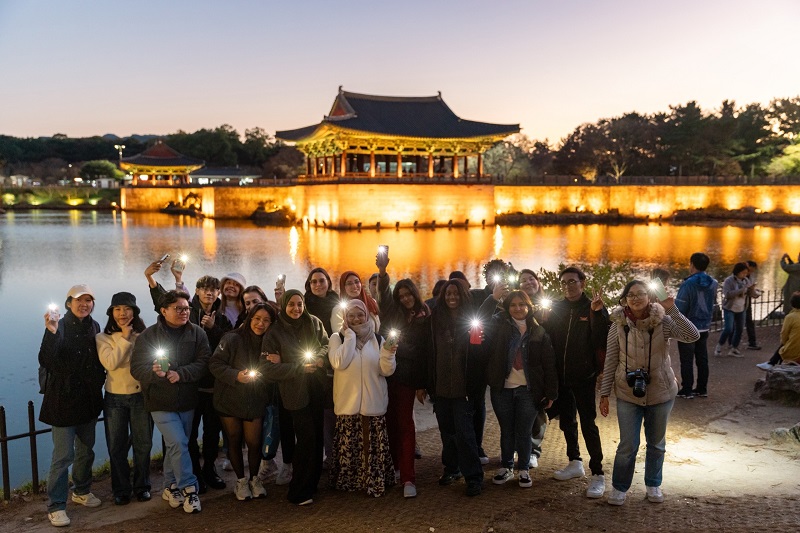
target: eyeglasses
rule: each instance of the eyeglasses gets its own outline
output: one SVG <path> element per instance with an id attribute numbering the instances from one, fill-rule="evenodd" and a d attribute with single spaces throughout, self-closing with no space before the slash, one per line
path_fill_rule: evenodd
<path id="1" fill-rule="evenodd" d="M 626 296 L 627 299 L 630 300 L 640 299 L 644 299 L 648 298 L 648 293 L 644 292 L 632 293 L 634 292 L 629 292 Z"/>
<path id="2" fill-rule="evenodd" d="M 579 281 L 580 280 L 573 279 L 570 279 L 566 280 L 560 280 L 560 285 L 563 287 L 569 287 L 574 285 L 578 283 Z"/>
<path id="3" fill-rule="evenodd" d="M 189 313 L 190 309 L 190 307 L 185 307 L 173 306 L 172 309 L 177 313 L 182 314 Z"/>

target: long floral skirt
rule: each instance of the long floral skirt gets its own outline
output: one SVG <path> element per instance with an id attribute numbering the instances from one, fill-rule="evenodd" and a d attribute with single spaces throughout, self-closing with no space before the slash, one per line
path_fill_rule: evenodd
<path id="1" fill-rule="evenodd" d="M 330 470 L 330 483 L 335 489 L 351 491 L 366 490 L 367 494 L 376 497 L 382 496 L 387 488 L 395 484 L 395 475 L 389 447 L 388 434 L 385 416 L 340 415 L 336 417 L 332 462 Z"/>

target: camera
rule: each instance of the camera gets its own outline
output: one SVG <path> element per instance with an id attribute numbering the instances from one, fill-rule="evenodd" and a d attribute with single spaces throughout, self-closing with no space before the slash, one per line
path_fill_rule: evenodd
<path id="1" fill-rule="evenodd" d="M 634 371 L 627 372 L 626 377 L 627 384 L 632 388 L 633 395 L 638 398 L 644 397 L 646 393 L 646 385 L 650 383 L 650 377 L 648 372 L 642 369 L 638 369 Z"/>

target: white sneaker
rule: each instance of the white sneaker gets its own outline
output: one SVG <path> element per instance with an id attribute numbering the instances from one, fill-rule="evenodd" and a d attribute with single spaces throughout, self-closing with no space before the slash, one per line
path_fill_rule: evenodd
<path id="1" fill-rule="evenodd" d="M 513 469 L 501 468 L 497 470 L 495 475 L 492 479 L 493 484 L 500 485 L 505 483 L 514 477 Z"/>
<path id="2" fill-rule="evenodd" d="M 626 499 L 627 493 L 618 490 L 612 487 L 612 490 L 608 498 L 608 504 L 612 505 L 619 506 L 623 505 Z"/>
<path id="3" fill-rule="evenodd" d="M 414 483 L 410 482 L 406 482 L 403 487 L 403 492 L 404 498 L 412 498 L 417 496 L 417 492 Z"/>
<path id="4" fill-rule="evenodd" d="M 646 486 L 646 492 L 648 501 L 655 503 L 662 503 L 664 500 L 663 492 L 661 491 L 660 487 L 654 487 Z"/>
<path id="5" fill-rule="evenodd" d="M 169 488 L 165 488 L 162 493 L 162 499 L 168 502 L 171 508 L 177 508 L 184 504 L 184 497 L 181 491 L 177 487 L 177 486 L 174 482 Z"/>
<path id="6" fill-rule="evenodd" d="M 197 513 L 201 511 L 201 506 L 199 496 L 196 491 L 194 486 L 188 486 L 183 491 L 184 500 L 183 505 L 183 510 L 187 513 Z"/>
<path id="7" fill-rule="evenodd" d="M 91 508 L 100 506 L 102 502 L 96 497 L 92 493 L 88 493 L 83 495 L 78 495 L 74 493 L 72 495 L 72 501 L 78 504 Z"/>
<path id="8" fill-rule="evenodd" d="M 538 468 L 539 464 L 538 463 L 538 457 L 535 455 L 531 454 L 529 462 L 529 468 Z"/>
<path id="9" fill-rule="evenodd" d="M 314 499 L 310 498 L 306 500 L 297 504 L 299 506 L 305 506 L 313 504 L 313 500 Z"/>
<path id="10" fill-rule="evenodd" d="M 290 464 L 283 463 L 280 467 L 275 483 L 277 485 L 286 485 L 290 483 L 293 475 L 292 465 Z"/>
<path id="11" fill-rule="evenodd" d="M 489 462 L 489 457 L 484 455 L 479 457 L 480 463 L 482 465 L 487 465 Z"/>
<path id="12" fill-rule="evenodd" d="M 48 513 L 48 518 L 51 524 L 56 527 L 62 527 L 70 525 L 71 521 L 68 516 L 64 510 L 59 510 L 52 512 Z"/>
<path id="13" fill-rule="evenodd" d="M 532 485 L 532 481 L 529 472 L 525 470 L 520 470 L 518 476 L 518 483 L 520 487 L 525 488 L 530 488 Z"/>
<path id="14" fill-rule="evenodd" d="M 755 365 L 755 366 L 760 369 L 766 371 L 768 371 L 772 369 L 774 365 L 773 365 L 768 362 L 764 362 L 760 363 Z"/>
<path id="15" fill-rule="evenodd" d="M 262 483 L 269 483 L 274 481 L 276 477 L 278 472 L 278 468 L 274 459 L 268 460 L 262 459 L 259 467 L 258 478 Z"/>
<path id="16" fill-rule="evenodd" d="M 240 478 L 236 480 L 234 492 L 235 496 L 239 501 L 243 501 L 247 500 L 252 499 L 253 496 L 250 487 L 249 482 L 247 478 Z"/>
<path id="17" fill-rule="evenodd" d="M 222 465 L 222 469 L 225 471 L 233 471 L 232 465 L 228 459 L 224 459 Z"/>
<path id="18" fill-rule="evenodd" d="M 249 487 L 253 498 L 266 498 L 267 494 L 266 490 L 258 477 L 253 477 L 249 482 Z"/>
<path id="19" fill-rule="evenodd" d="M 745 357 L 744 356 L 741 351 L 736 348 L 731 348 L 729 352 L 728 353 L 729 356 L 739 358 Z"/>
<path id="20" fill-rule="evenodd" d="M 605 492 L 605 482 L 604 475 L 592 475 L 589 485 L 586 492 L 586 496 L 589 498 L 601 498 Z"/>
<path id="21" fill-rule="evenodd" d="M 558 480 L 567 480 L 585 476 L 585 471 L 581 460 L 571 460 L 565 468 L 554 471 L 553 477 Z"/>
<path id="22" fill-rule="evenodd" d="M 717 356 L 722 356 L 722 346 L 718 344 L 717 344 L 714 351 L 714 355 Z"/>

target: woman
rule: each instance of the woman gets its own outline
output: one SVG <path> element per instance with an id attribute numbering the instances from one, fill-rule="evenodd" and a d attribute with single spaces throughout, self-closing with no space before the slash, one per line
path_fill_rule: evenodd
<path id="1" fill-rule="evenodd" d="M 431 310 L 422 300 L 417 288 L 410 279 L 399 280 L 391 292 L 389 286 L 390 280 L 385 268 L 388 264 L 388 254 L 378 255 L 379 278 L 378 290 L 383 328 L 385 334 L 392 330 L 397 332 L 399 342 L 396 353 L 396 371 L 387 379 L 389 400 L 387 411 L 387 419 L 390 450 L 395 469 L 399 471 L 405 498 L 416 497 L 415 459 L 416 447 L 414 412 L 414 401 L 417 396 L 422 404 L 427 378 L 427 366 L 432 346 L 430 324 Z"/>
<path id="2" fill-rule="evenodd" d="M 223 429 L 228 440 L 228 458 L 237 477 L 234 493 L 239 501 L 266 497 L 266 492 L 258 476 L 261 457 L 263 417 L 269 400 L 269 390 L 264 384 L 259 370 L 262 365 L 261 350 L 264 335 L 277 318 L 274 311 L 268 304 L 260 303 L 252 305 L 242 326 L 224 336 L 209 362 L 209 369 L 216 379 L 214 398 L 214 407 L 219 415 Z M 247 446 L 249 475 L 244 477 L 242 446 L 243 439 Z"/>
<path id="3" fill-rule="evenodd" d="M 305 283 L 305 293 L 304 297 L 309 313 L 322 321 L 328 338 L 334 331 L 331 326 L 331 318 L 339 301 L 337 293 L 332 290 L 332 284 L 330 276 L 324 268 L 317 267 L 310 272 Z M 336 419 L 333 407 L 333 377 L 331 372 L 325 385 L 324 408 L 324 444 L 325 458 L 323 464 L 323 469 L 328 469 L 333 453 L 333 437 Z"/>
<path id="4" fill-rule="evenodd" d="M 248 314 L 251 308 L 258 304 L 267 304 L 269 301 L 263 290 L 258 285 L 253 285 L 245 288 L 242 296 L 242 300 L 246 311 Z"/>
<path id="5" fill-rule="evenodd" d="M 350 299 L 359 299 L 364 303 L 369 313 L 375 324 L 376 332 L 379 331 L 380 325 L 378 303 L 367 292 L 363 286 L 357 273 L 353 271 L 346 271 L 340 277 L 340 294 L 341 304 L 331 313 L 331 326 L 333 331 L 340 331 L 343 321 L 343 305 Z"/>
<path id="6" fill-rule="evenodd" d="M 71 498 L 73 502 L 89 507 L 101 506 L 101 501 L 90 492 L 94 457 L 95 427 L 103 405 L 102 388 L 105 378 L 105 372 L 98 358 L 95 337 L 100 330 L 99 325 L 91 317 L 95 300 L 92 290 L 86 285 L 76 285 L 69 290 L 65 304 L 67 314 L 60 319 L 57 311 L 48 311 L 44 316 L 46 328 L 38 356 L 43 397 L 39 420 L 52 426 L 53 450 L 47 485 L 48 498 L 48 517 L 52 525 L 59 527 L 69 525 L 70 520 L 65 511 L 68 493 L 68 469 L 72 464 L 73 493 Z"/>
<path id="7" fill-rule="evenodd" d="M 659 303 L 651 303 L 647 285 L 644 281 L 634 280 L 626 285 L 619 300 L 620 306 L 612 310 L 599 406 L 602 416 L 609 416 L 609 396 L 613 387 L 617 400 L 617 415 L 620 432 L 620 439 L 614 463 L 611 493 L 607 502 L 612 505 L 622 505 L 632 482 L 643 422 L 647 446 L 644 473 L 647 497 L 650 502 L 661 503 L 664 498 L 661 487 L 668 418 L 678 391 L 678 384 L 672 369 L 669 353 L 669 338 L 682 342 L 693 342 L 700 338 L 698 330 L 675 306 L 673 297 L 669 296 Z"/>
<path id="8" fill-rule="evenodd" d="M 744 328 L 746 299 L 750 284 L 748 276 L 749 270 L 746 263 L 741 262 L 734 265 L 732 274 L 725 279 L 722 290 L 723 294 L 722 309 L 723 307 L 724 328 L 714 352 L 715 356 L 721 356 L 723 348 L 728 341 L 731 347 L 727 355 L 740 358 L 744 356 L 738 348 Z"/>
<path id="9" fill-rule="evenodd" d="M 394 484 L 395 480 L 385 417 L 388 401 L 386 378 L 394 373 L 396 365 L 395 361 L 396 343 L 389 348 L 375 331 L 375 326 L 364 303 L 356 299 L 348 301 L 341 331 L 330 336 L 329 347 L 329 359 L 334 372 L 334 385 L 333 396 L 336 419 L 333 458 L 330 471 L 331 484 L 338 490 L 366 490 L 367 494 L 376 497 L 383 496 L 386 488 Z"/>
<path id="10" fill-rule="evenodd" d="M 513 459 L 516 451 L 519 487 L 530 488 L 532 483 L 529 473 L 532 444 L 531 436 L 535 420 L 544 414 L 545 409 L 551 407 L 558 394 L 558 378 L 555 367 L 555 354 L 549 337 L 542 326 L 534 318 L 533 305 L 525 292 L 518 290 L 509 293 L 502 301 L 503 312 L 496 314 L 491 321 L 488 334 L 491 353 L 487 368 L 487 378 L 491 391 L 491 401 L 501 430 L 501 467 L 493 478 L 493 484 L 502 484 L 513 478 Z M 502 288 L 496 287 L 491 297 L 496 300 L 502 293 Z"/>
<path id="11" fill-rule="evenodd" d="M 292 464 L 292 475 L 287 497 L 290 502 L 300 505 L 311 504 L 321 475 L 323 442 L 323 383 L 326 374 L 324 366 L 328 349 L 328 342 L 322 322 L 308 313 L 301 292 L 293 289 L 285 291 L 281 301 L 281 310 L 276 323 L 263 338 L 262 351 L 267 354 L 267 361 L 262 370 L 265 380 L 278 383 L 280 396 L 284 407 L 291 413 L 296 441 Z"/>
<path id="12" fill-rule="evenodd" d="M 150 456 L 152 445 L 152 421 L 145 407 L 141 384 L 131 375 L 130 366 L 134 345 L 138 336 L 145 328 L 134 294 L 121 292 L 112 296 L 111 304 L 107 310 L 108 321 L 103 332 L 95 337 L 100 362 L 106 370 L 104 406 L 106 439 L 109 453 L 112 487 L 115 505 L 129 504 L 132 490 L 139 502 L 150 501 Z M 128 452 L 132 444 L 133 450 L 133 485 L 131 485 L 131 468 L 128 461 Z"/>
<path id="13" fill-rule="evenodd" d="M 481 307 L 477 318 L 469 311 L 473 308 L 467 284 L 461 280 L 453 279 L 445 283 L 432 315 L 433 356 L 430 361 L 428 390 L 435 403 L 435 411 L 442 441 L 442 461 L 445 469 L 439 480 L 439 485 L 450 485 L 463 475 L 467 483 L 466 492 L 467 496 L 476 496 L 482 492 L 483 473 L 473 420 L 474 408 L 470 398 L 486 387 L 485 376 L 485 357 L 479 330 L 482 324 L 486 324 L 496 306 L 496 301 L 490 298 Z M 478 320 L 478 324 L 471 326 L 472 319 Z"/>

